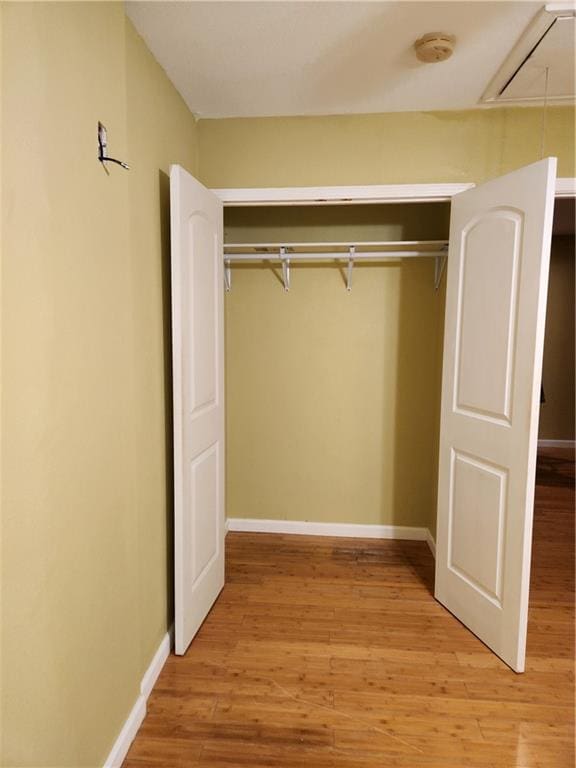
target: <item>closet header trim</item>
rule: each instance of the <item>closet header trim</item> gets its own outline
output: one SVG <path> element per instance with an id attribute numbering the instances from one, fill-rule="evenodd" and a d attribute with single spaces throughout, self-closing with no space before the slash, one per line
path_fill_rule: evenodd
<path id="1" fill-rule="evenodd" d="M 299 205 L 336 205 L 421 202 L 435 202 L 449 201 L 454 195 L 476 186 L 472 183 L 442 183 L 440 184 L 415 184 L 313 187 L 263 188 L 245 188 L 211 189 L 226 206 Z"/>
<path id="2" fill-rule="evenodd" d="M 474 183 L 429 183 L 423 184 L 370 185 L 358 186 L 300 187 L 276 188 L 225 188 L 212 190 L 225 206 L 300 205 L 341 205 L 360 204 L 438 202 L 449 201 L 453 196 L 476 186 Z M 576 197 L 576 178 L 565 177 L 556 179 L 556 197 Z"/>

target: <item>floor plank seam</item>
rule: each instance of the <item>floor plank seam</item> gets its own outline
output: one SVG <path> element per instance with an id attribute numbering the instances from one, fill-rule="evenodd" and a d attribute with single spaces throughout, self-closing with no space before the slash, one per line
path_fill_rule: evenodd
<path id="1" fill-rule="evenodd" d="M 303 703 L 311 707 L 326 710 L 333 714 L 343 717 L 353 722 L 367 726 L 370 730 L 386 736 L 420 753 L 424 753 L 422 749 L 406 741 L 386 730 L 372 724 L 368 721 L 356 717 L 334 707 L 331 708 L 324 705 L 308 701 L 308 700 L 295 696 L 273 679 L 268 678 L 280 691 L 293 700 L 299 703 Z"/>

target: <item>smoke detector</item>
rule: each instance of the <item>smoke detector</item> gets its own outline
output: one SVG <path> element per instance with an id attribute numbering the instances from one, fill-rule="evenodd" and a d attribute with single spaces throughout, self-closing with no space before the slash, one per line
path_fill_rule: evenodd
<path id="1" fill-rule="evenodd" d="M 414 44 L 417 57 L 420 61 L 427 63 L 435 63 L 447 60 L 452 55 L 455 43 L 455 36 L 444 33 L 427 33 L 417 40 Z"/>

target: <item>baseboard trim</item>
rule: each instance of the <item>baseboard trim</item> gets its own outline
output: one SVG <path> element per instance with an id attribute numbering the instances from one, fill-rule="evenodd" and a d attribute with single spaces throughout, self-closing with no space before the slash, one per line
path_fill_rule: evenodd
<path id="1" fill-rule="evenodd" d="M 426 535 L 426 541 L 431 552 L 434 558 L 436 558 L 436 543 L 434 538 L 432 535 L 431 531 L 427 528 Z"/>
<path id="2" fill-rule="evenodd" d="M 361 538 L 396 539 L 426 541 L 428 529 L 423 527 L 334 523 L 323 523 L 307 521 L 275 520 L 228 518 L 228 530 L 236 532 L 277 533 L 304 535 Z"/>
<path id="3" fill-rule="evenodd" d="M 149 666 L 142 679 L 141 686 L 141 693 L 147 700 L 165 663 L 169 656 L 172 643 L 171 632 L 165 634 Z"/>
<path id="4" fill-rule="evenodd" d="M 120 768 L 137 733 L 146 715 L 147 700 L 162 669 L 170 653 L 173 636 L 173 627 L 171 627 L 162 640 L 153 658 L 142 679 L 140 687 L 140 693 L 111 750 L 104 764 L 104 768 Z"/>
<path id="5" fill-rule="evenodd" d="M 120 768 L 137 733 L 146 715 L 146 698 L 140 693 L 136 702 L 123 726 L 105 763 L 103 768 Z"/>
<path id="6" fill-rule="evenodd" d="M 551 447 L 574 448 L 576 447 L 576 440 L 558 440 L 538 439 L 538 448 Z"/>

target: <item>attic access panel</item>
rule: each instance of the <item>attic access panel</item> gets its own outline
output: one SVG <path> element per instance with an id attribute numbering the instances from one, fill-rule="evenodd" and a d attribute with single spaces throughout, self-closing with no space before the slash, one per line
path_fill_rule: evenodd
<path id="1" fill-rule="evenodd" d="M 574 100 L 576 92 L 575 70 L 576 22 L 576 10 L 550 4 L 538 14 L 522 36 L 494 77 L 482 97 L 482 101 L 496 103 L 541 102 L 546 94 L 549 102 L 558 103 Z M 548 69 L 548 82 L 546 85 L 546 69 Z"/>
<path id="2" fill-rule="evenodd" d="M 507 99 L 519 100 L 544 98 L 545 92 L 545 71 L 549 68 L 548 87 L 548 96 L 550 100 L 574 98 L 575 90 L 574 55 L 576 19 L 566 17 L 557 19 L 531 55 L 503 91 L 502 95 Z"/>

